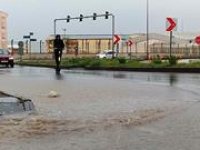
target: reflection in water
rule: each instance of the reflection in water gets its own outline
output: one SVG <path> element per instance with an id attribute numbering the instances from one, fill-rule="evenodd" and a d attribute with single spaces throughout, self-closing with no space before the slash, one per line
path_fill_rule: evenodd
<path id="1" fill-rule="evenodd" d="M 114 73 L 113 75 L 113 79 L 114 78 L 124 79 L 127 78 L 126 75 L 127 74 L 121 73 Z"/>
<path id="2" fill-rule="evenodd" d="M 90 71 L 78 69 L 67 70 L 63 69 L 61 72 L 61 74 L 53 76 L 54 81 L 55 80 L 65 80 L 65 76 L 68 76 L 69 78 L 73 78 L 77 76 L 80 77 L 80 75 L 86 77 L 99 78 L 109 78 L 122 79 L 126 79 L 131 81 L 132 82 L 141 82 L 154 83 L 170 85 L 170 86 L 179 84 L 183 85 L 184 84 L 200 85 L 200 74 L 191 74 L 171 73 L 162 73 L 142 72 L 132 72 L 126 71 L 128 72 L 118 71 Z M 2 72 L 3 73 L 8 73 L 9 70 L 12 74 L 13 72 L 12 76 L 17 77 L 30 78 L 30 76 L 34 76 L 34 78 L 37 78 L 48 79 L 52 80 L 52 78 L 48 78 L 50 73 L 51 74 L 55 72 L 55 70 L 53 69 L 38 68 L 30 67 L 19 67 L 17 66 L 13 69 L 6 69 L 0 70 L 0 76 Z"/>
<path id="3" fill-rule="evenodd" d="M 2 68 L 0 65 L 0 75 L 3 75 L 11 72 L 10 71 L 9 69 L 11 68 Z"/>
<path id="4" fill-rule="evenodd" d="M 56 73 L 55 76 L 56 80 L 63 80 L 64 78 L 62 74 L 60 73 Z"/>
<path id="5" fill-rule="evenodd" d="M 177 84 L 178 79 L 176 74 L 170 74 L 169 76 L 169 80 L 170 86 L 173 86 L 176 82 Z"/>
<path id="6" fill-rule="evenodd" d="M 91 71 L 79 70 L 73 69 L 75 70 L 71 70 L 65 71 L 65 73 L 76 74 L 89 75 L 103 76 L 107 76 L 108 73 L 106 73 L 103 71 Z"/>
<path id="7" fill-rule="evenodd" d="M 112 71 L 95 71 L 77 70 L 70 70 L 63 72 L 66 74 L 74 74 L 88 76 L 96 76 L 112 78 L 121 79 L 130 79 L 136 81 L 149 82 L 164 83 L 172 85 L 172 84 L 176 83 L 178 77 L 177 74 L 163 73 L 139 72 L 130 72 Z"/>
<path id="8" fill-rule="evenodd" d="M 94 71 L 76 70 L 69 70 L 64 72 L 64 73 L 69 74 L 81 74 L 87 76 L 95 76 L 108 77 L 119 79 L 128 79 L 136 81 L 148 82 L 165 83 L 168 85 L 173 86 L 171 85 L 177 84 L 178 80 L 178 78 L 180 74 L 172 73 L 156 73 L 138 72 L 130 72 L 110 71 Z"/>

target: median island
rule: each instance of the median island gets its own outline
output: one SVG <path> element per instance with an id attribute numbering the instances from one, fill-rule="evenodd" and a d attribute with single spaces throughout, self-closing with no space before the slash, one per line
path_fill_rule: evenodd
<path id="1" fill-rule="evenodd" d="M 200 59 L 194 59 L 189 60 L 177 59 L 176 57 L 172 57 L 167 59 L 161 60 L 160 58 L 156 58 L 151 60 L 146 60 L 128 59 L 121 57 L 122 58 L 107 59 L 103 59 L 87 57 L 83 57 L 81 58 L 78 57 L 74 58 L 63 58 L 61 64 L 61 68 L 63 69 L 67 69 L 80 68 L 88 70 L 103 70 L 124 71 L 133 71 L 154 72 L 183 72 L 200 73 Z M 31 58 L 33 59 L 28 59 L 20 61 L 17 61 L 16 64 L 26 66 L 33 66 L 54 68 L 55 66 L 55 61 L 51 59 L 43 59 Z"/>

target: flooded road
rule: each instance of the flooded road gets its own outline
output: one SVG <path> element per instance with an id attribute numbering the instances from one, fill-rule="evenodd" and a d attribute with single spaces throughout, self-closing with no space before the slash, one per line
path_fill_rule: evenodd
<path id="1" fill-rule="evenodd" d="M 35 106 L 36 112 L 29 114 L 20 114 L 3 116 L 0 121 L 0 150 L 8 149 L 9 150 L 24 150 L 28 149 L 35 150 L 57 149 L 62 150 L 66 149 L 73 150 L 86 150 L 90 149 L 100 150 L 105 149 L 114 150 L 153 149 L 151 150 L 162 149 L 171 149 L 176 150 L 183 149 L 198 149 L 200 141 L 200 115 L 199 107 L 200 97 L 199 90 L 200 78 L 200 74 L 151 73 L 129 72 L 86 71 L 82 70 L 62 70 L 60 76 L 56 75 L 54 69 L 27 67 L 16 67 L 12 69 L 0 68 L 0 90 L 10 94 L 25 97 L 32 100 Z M 51 99 L 48 95 L 50 91 L 56 91 L 60 96 Z"/>

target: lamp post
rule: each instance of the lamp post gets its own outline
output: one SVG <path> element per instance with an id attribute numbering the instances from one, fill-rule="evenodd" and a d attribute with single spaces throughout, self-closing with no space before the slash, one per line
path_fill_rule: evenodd
<path id="1" fill-rule="evenodd" d="M 112 17 L 112 58 L 114 58 L 114 41 L 115 27 L 115 17 L 112 13 L 111 15 Z"/>
<path id="2" fill-rule="evenodd" d="M 11 54 L 13 54 L 13 51 L 14 39 L 11 39 Z"/>
<path id="3" fill-rule="evenodd" d="M 61 29 L 63 30 L 63 38 L 67 37 L 66 36 L 66 28 Z"/>
<path id="4" fill-rule="evenodd" d="M 147 61 L 149 58 L 149 0 L 146 0 L 146 43 L 147 41 L 146 47 Z"/>
<path id="5" fill-rule="evenodd" d="M 40 40 L 40 55 L 42 52 L 42 40 Z"/>

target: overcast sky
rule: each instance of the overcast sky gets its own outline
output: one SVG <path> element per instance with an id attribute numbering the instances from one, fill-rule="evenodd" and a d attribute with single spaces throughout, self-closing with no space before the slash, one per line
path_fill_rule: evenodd
<path id="1" fill-rule="evenodd" d="M 94 12 L 101 14 L 107 11 L 115 15 L 116 19 L 116 27 L 115 29 L 116 33 L 146 33 L 146 0 L 0 0 L 0 10 L 8 13 L 8 27 L 9 39 L 16 39 L 20 40 L 23 36 L 27 34 L 31 31 L 34 32 L 34 36 L 39 39 L 45 39 L 48 35 L 53 33 L 53 20 L 56 18 L 65 18 L 68 14 L 72 17 L 76 17 L 81 14 L 86 15 L 90 15 Z M 199 8 L 200 4 L 200 0 L 149 0 L 149 16 L 150 24 L 149 26 L 150 32 L 165 32 L 165 23 L 166 17 L 173 17 L 178 19 L 178 31 L 191 32 L 200 32 L 200 10 Z M 95 22 L 90 19 L 85 19 L 81 24 L 78 20 L 74 20 L 69 23 L 63 22 L 59 22 L 57 29 L 59 33 L 64 33 L 65 28 L 67 34 L 86 34 L 111 33 L 111 19 L 106 20 L 103 18 L 98 18 Z"/>

